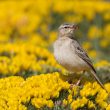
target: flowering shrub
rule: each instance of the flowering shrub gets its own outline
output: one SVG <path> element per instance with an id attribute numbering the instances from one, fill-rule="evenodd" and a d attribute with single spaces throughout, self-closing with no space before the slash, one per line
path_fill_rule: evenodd
<path id="1" fill-rule="evenodd" d="M 41 47 L 37 45 L 34 45 L 29 42 L 24 43 L 24 42 L 22 43 L 7 43 L 6 45 L 2 44 L 0 44 L 0 70 L 1 76 L 14 75 L 19 75 L 23 76 L 28 73 L 31 74 L 29 73 L 35 74 L 33 73 L 39 74 L 43 72 L 44 73 L 51 72 L 57 70 L 57 71 L 61 71 L 62 67 L 59 66 L 55 60 L 52 54 L 53 53 L 51 53 L 45 48 Z"/>
<path id="2" fill-rule="evenodd" d="M 100 108 L 108 110 L 110 109 L 110 106 L 107 101 L 108 101 L 108 93 L 104 90 L 95 82 L 93 84 L 89 82 L 88 82 L 82 87 L 75 86 L 72 88 L 70 87 L 71 85 L 60 77 L 59 73 L 53 73 L 51 74 L 46 74 L 48 75 L 42 74 L 37 76 L 33 76 L 28 78 L 25 80 L 21 77 L 17 76 L 13 76 L 6 78 L 0 79 L 0 109 L 3 110 L 19 110 L 25 110 L 33 108 L 41 108 L 46 107 L 51 109 L 57 107 L 61 107 L 66 110 L 66 109 L 70 109 L 69 108 L 74 110 L 83 109 L 98 109 Z M 109 92 L 110 90 L 110 84 L 106 84 L 105 87 L 106 87 Z"/>
<path id="3" fill-rule="evenodd" d="M 89 1 L 84 1 L 80 0 L 76 1 L 72 0 L 46 0 L 28 1 L 24 0 L 20 1 L 14 0 L 12 1 L 6 0 L 0 2 L 0 110 L 110 110 L 110 99 L 109 95 L 110 91 L 110 56 L 109 58 L 110 50 L 110 15 L 110 4 L 107 0 Z M 71 77 L 66 70 L 57 63 L 53 55 L 52 50 L 52 45 L 58 35 L 56 30 L 60 24 L 65 22 L 74 22 L 79 24 L 80 29 L 76 33 L 76 38 L 81 42 L 83 47 L 88 53 L 91 58 L 94 59 L 94 65 L 97 71 L 97 75 L 100 76 L 102 82 L 105 83 L 104 85 L 108 93 L 103 89 L 90 77 L 83 75 L 84 77 L 81 82 L 81 86 L 74 86 L 68 83 L 70 77 L 74 85 L 78 78 L 77 74 Z"/>

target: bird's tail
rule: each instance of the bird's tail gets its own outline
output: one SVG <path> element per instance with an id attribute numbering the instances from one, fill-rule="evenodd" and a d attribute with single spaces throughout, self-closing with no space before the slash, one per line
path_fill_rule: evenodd
<path id="1" fill-rule="evenodd" d="M 94 77 L 100 86 L 109 94 L 107 90 L 105 89 L 104 85 L 100 80 L 96 74 L 97 73 L 95 69 L 92 64 L 91 64 L 87 62 L 88 64 L 91 68 L 91 72 Z"/>
<path id="2" fill-rule="evenodd" d="M 100 86 L 108 93 L 108 92 L 105 88 L 103 84 L 97 76 L 96 73 L 96 71 L 92 70 L 91 72 L 94 77 Z"/>
<path id="3" fill-rule="evenodd" d="M 100 85 L 103 89 L 105 89 L 104 85 L 102 83 L 99 79 L 96 74 L 97 73 L 92 70 L 91 72 L 94 77 L 96 80 Z"/>

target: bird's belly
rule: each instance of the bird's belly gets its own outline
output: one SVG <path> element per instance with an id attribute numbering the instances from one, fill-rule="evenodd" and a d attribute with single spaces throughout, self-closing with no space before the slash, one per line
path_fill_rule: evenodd
<path id="1" fill-rule="evenodd" d="M 58 48 L 60 49 L 56 49 L 54 53 L 56 59 L 59 63 L 60 64 L 64 67 L 66 67 L 64 68 L 71 72 L 76 72 L 85 70 L 89 70 L 87 69 L 89 68 L 85 61 L 82 60 L 84 59 L 82 59 L 78 56 L 76 55 L 78 54 L 75 54 L 70 50 L 67 48 Z"/>

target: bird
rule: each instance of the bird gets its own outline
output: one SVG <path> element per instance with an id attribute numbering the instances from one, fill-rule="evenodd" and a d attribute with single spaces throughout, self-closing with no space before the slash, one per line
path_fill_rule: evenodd
<path id="1" fill-rule="evenodd" d="M 106 90 L 103 84 L 98 77 L 96 73 L 96 71 L 93 65 L 91 60 L 86 52 L 81 46 L 78 42 L 75 37 L 75 31 L 80 28 L 79 27 L 77 24 L 73 23 L 63 23 L 65 24 L 61 24 L 58 29 L 58 37 L 56 41 L 54 42 L 53 46 L 54 52 L 54 56 L 57 62 L 70 72 L 72 73 L 76 73 L 82 71 L 90 71 L 90 72 L 94 77 L 98 83 L 102 88 Z"/>

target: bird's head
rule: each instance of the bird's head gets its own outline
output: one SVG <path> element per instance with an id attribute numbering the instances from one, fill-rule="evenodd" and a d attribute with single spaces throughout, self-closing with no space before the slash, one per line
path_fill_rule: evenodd
<path id="1" fill-rule="evenodd" d="M 60 25 L 60 27 L 58 29 L 59 33 L 59 37 L 67 36 L 68 37 L 72 37 L 76 29 L 77 30 L 79 28 L 77 24 L 71 23 L 68 23 Z"/>

